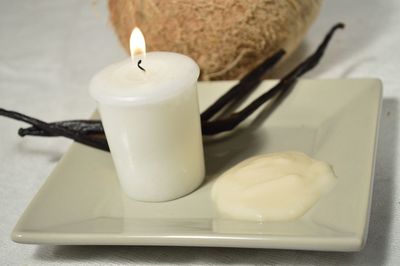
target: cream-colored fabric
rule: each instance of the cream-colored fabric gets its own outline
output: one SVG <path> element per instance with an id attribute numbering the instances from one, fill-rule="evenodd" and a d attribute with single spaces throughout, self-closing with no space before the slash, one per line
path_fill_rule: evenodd
<path id="1" fill-rule="evenodd" d="M 305 76 L 309 78 L 352 78 L 373 76 L 383 78 L 384 96 L 378 147 L 376 171 L 369 236 L 364 250 L 357 253 L 340 253 L 270 250 L 214 248 L 146 247 L 46 246 L 13 244 L 9 236 L 18 219 L 71 142 L 63 139 L 19 138 L 16 133 L 22 123 L 0 117 L 0 265 L 119 265 L 123 264 L 140 265 L 304 265 L 400 265 L 400 145 L 399 122 L 400 83 L 399 79 L 400 55 L 397 51 L 400 41 L 400 0 L 377 1 L 373 0 L 336 0 L 324 2 L 319 18 L 309 32 L 304 43 L 280 69 L 286 68 L 310 52 L 334 22 L 341 20 L 347 23 L 346 31 L 338 32 L 318 67 Z M 93 111 L 95 106 L 88 93 L 88 84 L 93 74 L 106 65 L 120 60 L 126 56 L 107 21 L 107 4 L 100 0 L 94 9 L 91 1 L 71 0 L 58 1 L 50 0 L 33 1 L 29 0 L 10 1 L 0 0 L 0 107 L 21 111 L 48 121 L 88 117 Z"/>

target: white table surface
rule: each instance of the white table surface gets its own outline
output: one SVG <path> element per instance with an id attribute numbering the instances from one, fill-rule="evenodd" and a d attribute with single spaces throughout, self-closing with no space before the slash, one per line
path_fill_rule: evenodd
<path id="1" fill-rule="evenodd" d="M 69 146 L 71 142 L 64 139 L 18 138 L 17 131 L 22 123 L 0 117 L 0 265 L 51 264 L 153 264 L 215 265 L 232 264 L 286 264 L 315 265 L 336 264 L 365 265 L 400 265 L 400 190 L 399 157 L 400 41 L 400 0 L 377 1 L 373 0 L 334 0 L 325 2 L 319 18 L 309 32 L 304 43 L 295 54 L 294 59 L 303 57 L 315 47 L 329 27 L 336 21 L 346 21 L 347 29 L 337 34 L 321 64 L 305 77 L 312 78 L 350 78 L 377 77 L 383 80 L 384 94 L 373 196 L 369 237 L 366 247 L 359 253 L 341 253 L 219 248 L 58 246 L 23 245 L 12 242 L 9 237 L 14 225 L 30 201 Z M 102 67 L 126 57 L 107 21 L 106 2 L 69 0 L 13 1 L 0 0 L 0 107 L 19 111 L 48 121 L 88 117 L 96 107 L 87 92 L 88 83 L 93 74 Z"/>

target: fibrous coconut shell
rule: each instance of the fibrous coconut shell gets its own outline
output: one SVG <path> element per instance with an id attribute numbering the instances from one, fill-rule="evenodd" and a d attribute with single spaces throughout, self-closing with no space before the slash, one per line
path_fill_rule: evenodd
<path id="1" fill-rule="evenodd" d="M 148 51 L 172 51 L 185 54 L 193 58 L 201 66 L 201 80 L 238 79 L 247 73 L 262 61 L 280 48 L 284 48 L 289 55 L 299 44 L 307 30 L 318 14 L 322 0 L 179 0 L 109 0 L 110 19 L 123 47 L 129 54 L 129 39 L 132 29 L 136 26 L 140 28 L 144 34 Z"/>

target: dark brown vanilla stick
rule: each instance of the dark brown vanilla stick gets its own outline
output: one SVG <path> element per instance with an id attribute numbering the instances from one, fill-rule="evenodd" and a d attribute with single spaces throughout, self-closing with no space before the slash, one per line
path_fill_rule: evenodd
<path id="1" fill-rule="evenodd" d="M 232 130 L 267 101 L 275 96 L 279 93 L 283 93 L 289 90 L 295 83 L 299 77 L 316 66 L 319 62 L 333 35 L 336 30 L 344 28 L 344 23 L 339 23 L 332 27 L 332 28 L 314 53 L 288 74 L 276 85 L 268 91 L 260 96 L 239 112 L 233 113 L 228 117 L 214 121 L 210 121 L 206 123 L 202 124 L 202 131 L 203 135 L 210 135 Z"/>
<path id="2" fill-rule="evenodd" d="M 105 151 L 109 151 L 109 148 L 107 142 L 102 141 L 94 139 L 79 133 L 79 132 L 67 129 L 67 128 L 55 125 L 51 125 L 47 123 L 37 119 L 18 113 L 19 112 L 10 111 L 0 108 L 0 115 L 12 118 L 21 121 L 28 123 L 46 132 L 53 133 L 54 135 L 66 137 L 74 140 L 77 142 L 91 146 L 101 149 Z"/>
<path id="3" fill-rule="evenodd" d="M 233 100 L 242 98 L 253 91 L 258 86 L 266 72 L 272 68 L 282 57 L 285 54 L 285 50 L 280 50 L 268 58 L 241 79 L 238 84 L 233 87 L 229 90 L 203 112 L 202 111 L 201 117 L 202 123 L 210 119 Z M 104 130 L 100 121 L 92 120 L 72 120 L 68 121 L 61 121 L 48 124 L 52 126 L 55 125 L 65 127 L 70 130 L 77 131 L 84 134 L 104 134 Z M 27 128 L 23 128 L 18 131 L 20 136 L 24 136 L 28 135 L 35 136 L 58 136 L 51 132 L 47 132 L 34 126 Z"/>
<path id="4" fill-rule="evenodd" d="M 286 93 L 296 82 L 299 77 L 317 65 L 334 33 L 337 29 L 345 27 L 343 23 L 338 23 L 330 30 L 316 51 L 288 74 L 274 87 L 260 96 L 239 112 L 233 113 L 226 118 L 213 121 L 204 120 L 202 115 L 202 131 L 203 135 L 207 135 L 216 134 L 233 129 L 266 102 L 278 95 L 280 100 Z M 101 122 L 97 120 L 73 120 L 48 123 L 23 115 L 19 113 L 0 109 L 0 115 L 6 116 L 11 118 L 29 123 L 33 126 L 25 129 L 20 129 L 19 134 L 22 136 L 28 135 L 47 136 L 63 136 L 87 145 L 104 150 L 108 150 L 108 145 Z M 230 90 L 214 103 L 215 107 L 210 107 L 206 110 L 211 110 L 205 117 L 211 118 L 229 103 L 245 95 L 250 92 L 259 84 L 262 74 L 256 74 L 262 72 L 262 68 L 257 68 L 242 79 L 239 84 Z M 279 61 L 280 56 L 279 52 L 272 57 Z M 241 83 L 244 88 L 234 89 Z M 271 65 L 275 61 L 271 59 Z"/>
<path id="5" fill-rule="evenodd" d="M 250 93 L 258 86 L 266 72 L 272 68 L 282 57 L 285 53 L 285 50 L 280 50 L 274 54 L 263 62 L 253 70 L 241 79 L 238 84 L 233 87 L 224 94 L 216 101 L 204 111 L 202 112 L 201 117 L 201 122 L 209 120 L 226 106 L 230 102 L 235 99 L 239 99 L 245 96 Z"/>
<path id="6" fill-rule="evenodd" d="M 98 134 L 104 134 L 104 130 L 100 120 L 68 120 L 64 121 L 60 121 L 51 123 L 48 123 L 50 127 L 57 126 L 63 127 L 69 130 L 75 131 L 85 135 Z M 34 126 L 26 128 L 21 128 L 18 132 L 19 136 L 24 136 L 28 135 L 35 136 L 48 136 L 46 137 L 57 136 L 54 133 L 43 130 Z"/>

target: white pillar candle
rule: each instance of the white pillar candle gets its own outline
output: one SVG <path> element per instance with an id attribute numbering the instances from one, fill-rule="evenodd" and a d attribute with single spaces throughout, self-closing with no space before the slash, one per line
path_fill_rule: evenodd
<path id="1" fill-rule="evenodd" d="M 91 96 L 98 102 L 98 107 L 111 153 L 122 188 L 130 198 L 143 201 L 165 201 L 174 199 L 189 193 L 194 190 L 202 183 L 205 173 L 201 129 L 196 85 L 199 74 L 199 66 L 190 58 L 180 54 L 165 52 L 151 52 L 146 55 L 141 65 L 145 71 L 141 70 L 132 60 L 126 60 L 107 67 L 93 77 L 90 87 Z"/>

